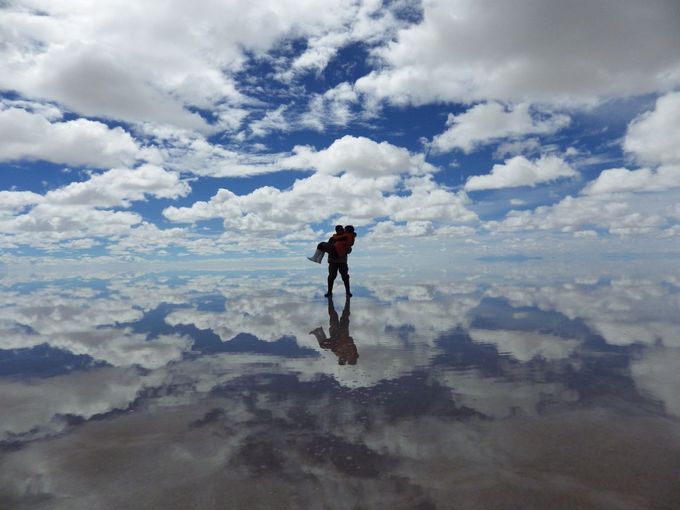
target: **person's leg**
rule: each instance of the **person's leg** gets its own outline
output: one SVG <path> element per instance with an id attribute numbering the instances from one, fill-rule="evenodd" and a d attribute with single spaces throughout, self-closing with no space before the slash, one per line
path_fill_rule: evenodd
<path id="1" fill-rule="evenodd" d="M 327 294 L 326 292 L 325 297 L 331 297 L 332 293 L 334 282 L 338 272 L 338 265 L 334 263 L 329 263 L 328 287 Z"/>
<path id="2" fill-rule="evenodd" d="M 309 260 L 317 263 L 321 263 L 323 259 L 324 255 L 327 251 L 326 245 L 329 243 L 324 242 L 320 242 L 317 246 L 315 253 L 312 257 L 308 257 Z"/>
<path id="3" fill-rule="evenodd" d="M 346 264 L 341 264 L 339 268 L 340 274 L 345 287 L 346 293 L 347 296 L 351 297 L 352 295 L 350 291 L 350 278 L 348 272 L 348 265 Z"/>
<path id="4" fill-rule="evenodd" d="M 314 335 L 317 340 L 319 343 L 321 345 L 328 340 L 324 330 L 323 331 L 323 327 L 320 326 L 309 332 L 310 335 Z"/>

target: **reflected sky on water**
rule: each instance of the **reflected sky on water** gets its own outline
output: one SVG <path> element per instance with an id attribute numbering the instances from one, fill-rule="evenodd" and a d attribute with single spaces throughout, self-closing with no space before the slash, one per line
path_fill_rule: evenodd
<path id="1" fill-rule="evenodd" d="M 349 302 L 341 293 L 330 303 L 322 297 L 324 276 L 320 271 L 230 273 L 219 272 L 65 275 L 0 275 L 0 508 L 32 509 L 149 508 L 450 508 L 473 509 L 504 508 L 679 508 L 680 492 L 680 271 L 655 269 L 654 276 L 638 272 L 573 273 L 543 269 L 532 261 L 524 264 L 487 266 L 476 272 L 419 274 L 406 272 L 353 274 L 354 296 Z"/>

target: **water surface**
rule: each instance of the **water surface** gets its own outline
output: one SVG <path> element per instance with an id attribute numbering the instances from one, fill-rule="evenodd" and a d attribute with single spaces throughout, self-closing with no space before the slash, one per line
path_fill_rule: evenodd
<path id="1" fill-rule="evenodd" d="M 680 505 L 680 272 L 654 270 L 654 274 L 541 270 L 529 261 L 510 266 L 490 264 L 475 272 L 353 274 L 354 298 L 339 294 L 330 302 L 323 298 L 323 273 L 316 271 L 231 273 L 221 272 L 3 275 L 0 280 L 0 509 L 359 508 L 422 509 L 559 508 L 675 509 Z"/>

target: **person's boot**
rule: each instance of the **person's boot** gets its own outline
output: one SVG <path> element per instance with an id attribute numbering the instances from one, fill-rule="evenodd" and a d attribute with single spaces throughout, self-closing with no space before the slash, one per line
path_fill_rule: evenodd
<path id="1" fill-rule="evenodd" d="M 325 332 L 322 327 L 318 327 L 308 333 L 311 335 L 314 335 L 317 340 L 317 341 L 321 342 L 328 339 L 327 338 Z"/>
<path id="2" fill-rule="evenodd" d="M 317 249 L 312 257 L 308 257 L 308 261 L 309 260 L 313 262 L 319 263 L 323 260 L 324 252 L 321 250 Z"/>

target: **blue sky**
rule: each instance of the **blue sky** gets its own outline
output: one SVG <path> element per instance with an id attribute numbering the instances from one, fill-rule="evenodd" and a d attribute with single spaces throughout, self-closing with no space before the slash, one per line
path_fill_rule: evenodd
<path id="1" fill-rule="evenodd" d="M 155 2 L 124 1 L 28 0 L 0 2 L 0 263 L 60 259 L 104 261 L 185 257 L 296 256 L 306 254 L 340 222 L 357 225 L 362 254 L 389 253 L 398 256 L 449 250 L 474 256 L 565 253 L 676 252 L 680 246 L 680 4 L 674 0 L 519 1 L 485 0 L 304 0 L 211 0 Z"/>

